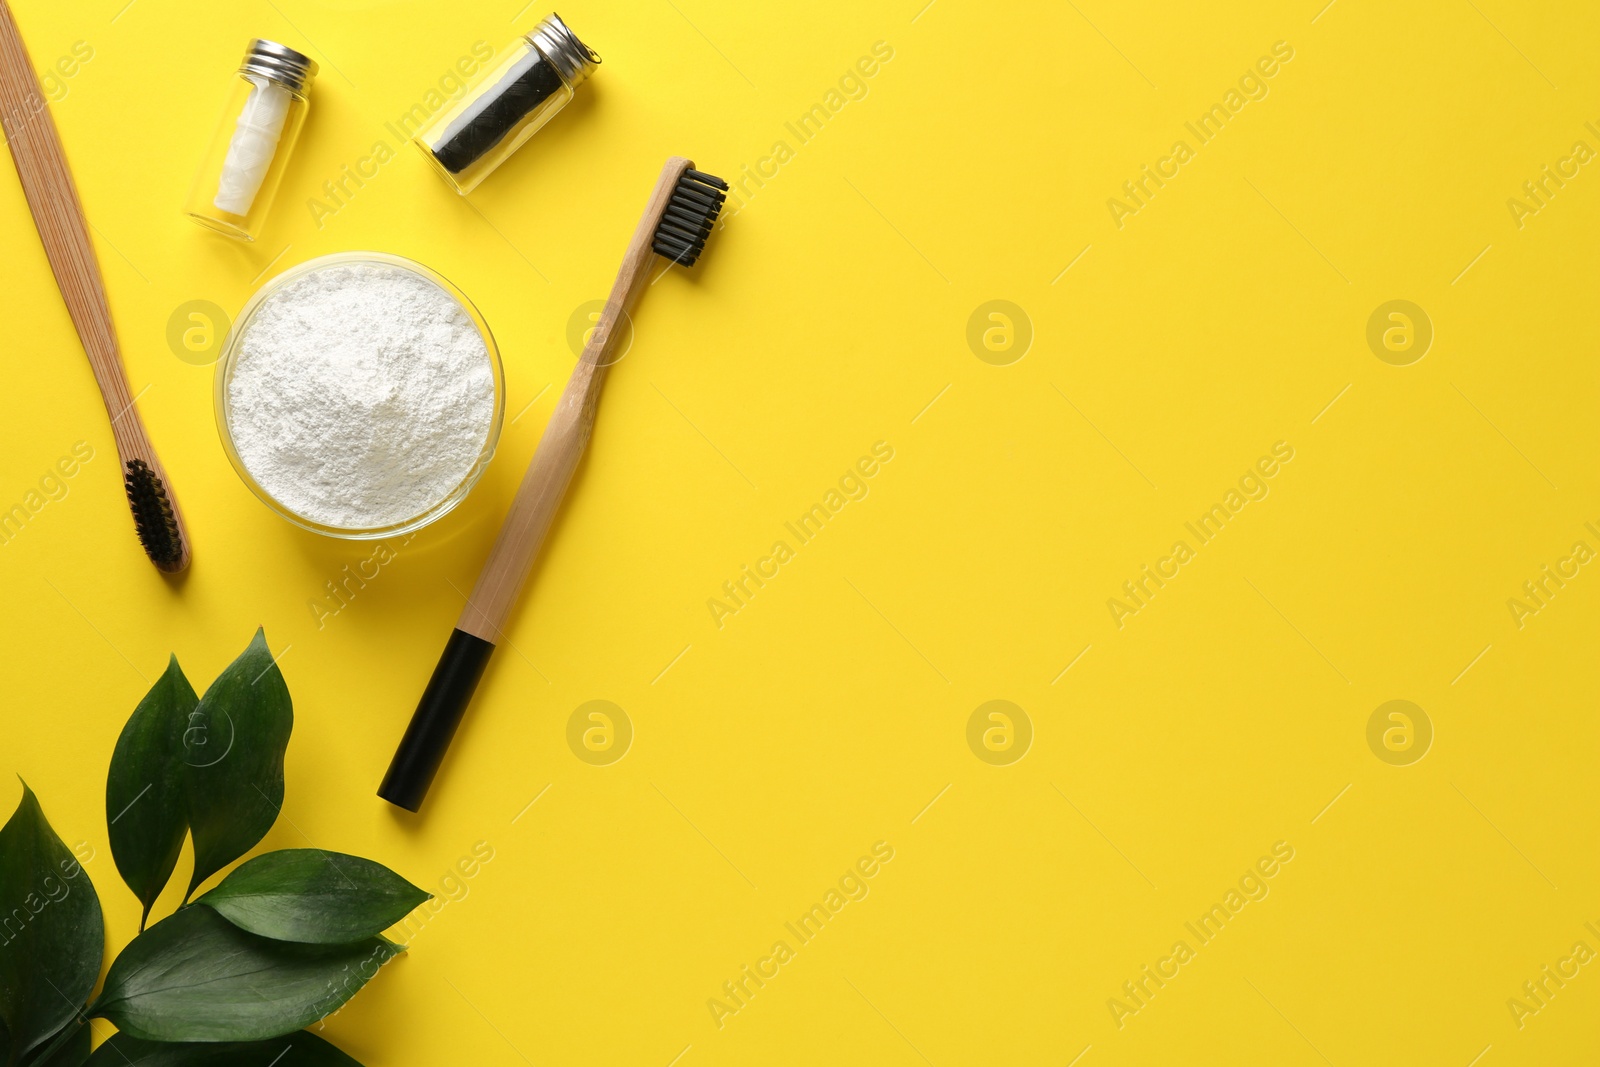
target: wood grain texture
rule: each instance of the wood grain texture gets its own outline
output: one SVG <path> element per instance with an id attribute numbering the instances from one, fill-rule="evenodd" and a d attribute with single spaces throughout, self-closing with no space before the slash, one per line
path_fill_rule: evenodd
<path id="1" fill-rule="evenodd" d="M 679 179 L 692 162 L 677 156 L 667 161 L 631 240 L 602 314 L 552 415 L 456 628 L 496 644 L 580 461 L 592 431 L 600 392 L 613 357 L 614 343 L 628 331 L 620 328 L 647 283 L 654 258 L 652 236 Z"/>
<path id="2" fill-rule="evenodd" d="M 163 485 L 178 529 L 181 552 L 175 565 L 157 565 L 172 572 L 181 571 L 189 562 L 188 540 L 170 483 L 138 415 L 124 371 L 100 269 L 89 236 L 87 223 L 56 127 L 9 4 L 0 0 L 0 120 L 27 200 L 59 288 L 84 347 L 106 405 L 124 476 L 131 461 L 138 459 L 152 469 Z"/>

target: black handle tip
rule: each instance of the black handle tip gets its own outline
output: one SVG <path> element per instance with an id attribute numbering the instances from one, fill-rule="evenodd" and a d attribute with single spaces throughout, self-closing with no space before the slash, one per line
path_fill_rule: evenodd
<path id="1" fill-rule="evenodd" d="M 456 628 L 451 635 L 378 790 L 378 797 L 411 812 L 419 811 L 494 649 L 494 644 Z"/>

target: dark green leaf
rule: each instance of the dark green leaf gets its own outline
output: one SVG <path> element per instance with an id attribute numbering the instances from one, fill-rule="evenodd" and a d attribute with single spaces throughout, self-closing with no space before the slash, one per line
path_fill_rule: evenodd
<path id="1" fill-rule="evenodd" d="M 210 906 L 235 925 L 250 932 L 273 939 L 309 943 L 338 944 L 371 937 L 389 928 L 431 896 L 380 864 L 360 857 L 314 849 L 294 849 L 270 852 L 250 860 L 231 872 L 219 885 L 195 901 Z"/>
<path id="2" fill-rule="evenodd" d="M 144 1041 L 120 1032 L 105 1042 L 89 1061 L 89 1067 L 361 1067 L 358 1062 L 321 1038 L 307 1031 L 299 1031 L 280 1037 L 258 1042 L 196 1043 L 175 1043 Z"/>
<path id="3" fill-rule="evenodd" d="M 292 728 L 292 707 L 288 690 L 266 644 L 263 631 L 259 629 L 245 651 L 214 681 L 201 699 L 184 736 L 184 767 L 196 864 L 186 899 L 204 880 L 245 853 L 262 839 L 275 821 L 284 795 L 284 754 Z"/>
<path id="4" fill-rule="evenodd" d="M 9 1038 L 5 1062 L 14 1063 L 60 1030 L 86 1002 L 98 976 L 104 948 L 104 928 L 99 902 L 87 873 L 49 825 L 34 795 L 24 782 L 22 799 L 14 814 L 0 832 L 0 1015 Z"/>
<path id="5" fill-rule="evenodd" d="M 69 1022 L 70 1034 L 55 1035 L 50 1044 L 64 1037 L 63 1043 L 51 1050 L 47 1048 L 40 1051 L 49 1051 L 50 1055 L 42 1055 L 26 1061 L 26 1067 L 81 1067 L 88 1060 L 91 1050 L 91 1031 L 86 1022 Z"/>
<path id="6" fill-rule="evenodd" d="M 333 1012 L 358 991 L 401 947 L 380 937 L 340 946 L 294 944 L 267 939 L 238 929 L 208 907 L 188 906 L 139 935 L 113 962 L 91 1014 L 106 1018 L 130 1036 L 156 1041 L 254 1041 L 291 1033 Z"/>
<path id="7" fill-rule="evenodd" d="M 188 827 L 184 785 L 185 735 L 199 699 L 173 656 L 163 674 L 132 713 L 115 746 L 107 781 L 106 806 L 111 850 L 119 873 L 144 906 L 141 927 L 176 865 Z"/>

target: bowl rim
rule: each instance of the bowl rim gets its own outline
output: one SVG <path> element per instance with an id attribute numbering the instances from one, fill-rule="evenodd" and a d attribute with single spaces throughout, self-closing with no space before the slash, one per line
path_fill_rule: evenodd
<path id="1" fill-rule="evenodd" d="M 379 251 L 345 251 L 316 257 L 284 270 L 257 288 L 232 322 L 213 376 L 213 405 L 216 424 L 223 449 L 238 476 L 262 503 L 293 525 L 315 533 L 346 540 L 375 540 L 414 532 L 442 518 L 462 502 L 478 482 L 494 456 L 503 429 L 505 394 L 503 363 L 492 330 L 476 305 L 446 277 L 414 259 Z M 477 460 L 460 482 L 441 500 L 416 516 L 378 527 L 341 527 L 328 525 L 302 515 L 272 496 L 251 474 L 234 445 L 229 414 L 228 389 L 246 331 L 263 304 L 280 289 L 302 277 L 330 267 L 370 263 L 402 269 L 430 281 L 458 302 L 481 334 L 489 359 L 494 390 L 493 416 Z"/>

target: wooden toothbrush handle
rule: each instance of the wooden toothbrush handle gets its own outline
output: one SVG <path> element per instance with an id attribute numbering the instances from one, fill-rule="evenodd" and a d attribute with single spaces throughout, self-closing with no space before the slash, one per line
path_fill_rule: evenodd
<path id="1" fill-rule="evenodd" d="M 79 198 L 58 133 L 8 2 L 0 0 L 0 100 L 5 132 L 28 203 L 67 308 L 82 341 L 122 445 L 117 415 L 131 408 L 131 397 L 123 371 L 104 285 Z"/>
<path id="2" fill-rule="evenodd" d="M 627 334 L 626 319 L 648 281 L 653 261 L 652 237 L 668 200 L 690 161 L 675 156 L 666 163 L 630 243 L 605 306 L 547 426 L 456 628 L 490 643 L 497 642 L 579 464 L 593 428 L 598 399 L 618 341 Z"/>

